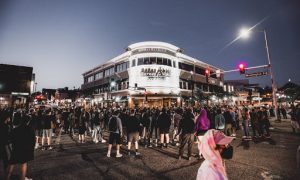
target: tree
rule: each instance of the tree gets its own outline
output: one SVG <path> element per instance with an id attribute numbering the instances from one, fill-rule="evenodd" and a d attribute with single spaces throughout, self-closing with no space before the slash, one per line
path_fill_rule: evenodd
<path id="1" fill-rule="evenodd" d="M 197 88 L 194 95 L 196 100 L 201 101 L 199 102 L 206 101 L 208 102 L 209 98 L 209 94 L 204 92 L 204 91 L 199 88 Z"/>

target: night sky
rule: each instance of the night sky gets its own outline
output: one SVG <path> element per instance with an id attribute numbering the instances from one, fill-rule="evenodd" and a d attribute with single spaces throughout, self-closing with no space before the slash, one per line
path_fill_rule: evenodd
<path id="1" fill-rule="evenodd" d="M 117 0 L 102 1 L 82 0 L 0 0 L 0 63 L 33 66 L 39 90 L 43 88 L 78 87 L 83 83 L 82 73 L 122 53 L 129 44 L 142 41 L 164 41 L 184 49 L 184 53 L 191 56 L 226 70 L 235 69 L 240 61 L 247 62 L 247 66 L 253 66 L 267 64 L 267 59 L 263 34 L 258 31 L 265 29 L 268 34 L 270 50 L 276 81 L 279 86 L 287 82 L 290 77 L 293 82 L 300 83 L 300 1 L 296 0 L 208 0 L 204 1 L 200 0 Z M 254 29 L 255 30 L 248 39 L 240 39 L 224 49 L 225 46 L 238 36 L 241 27 L 250 27 L 267 17 L 269 17 Z M 252 83 L 260 83 L 262 87 L 270 83 L 270 76 L 250 79 Z M 243 77 L 237 73 L 226 74 L 225 79 L 239 79 Z"/>

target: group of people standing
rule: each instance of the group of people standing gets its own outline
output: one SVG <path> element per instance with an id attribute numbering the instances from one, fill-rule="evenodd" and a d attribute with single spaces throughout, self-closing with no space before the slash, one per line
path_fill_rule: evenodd
<path id="1" fill-rule="evenodd" d="M 44 108 L 19 109 L 7 108 L 0 110 L 0 131 L 1 135 L 0 150 L 1 158 L 7 173 L 8 180 L 15 164 L 21 164 L 22 176 L 25 180 L 27 168 L 27 162 L 33 159 L 34 149 L 51 150 L 53 141 L 52 137 L 56 136 L 55 141 L 58 145 L 60 142 L 60 138 L 63 133 L 68 134 L 76 141 L 75 137 L 78 133 L 78 143 L 86 143 L 86 135 L 95 143 L 106 143 L 104 136 L 104 132 L 108 132 L 108 146 L 107 157 L 111 157 L 112 147 L 116 143 L 116 157 L 118 158 L 123 156 L 120 151 L 120 146 L 126 143 L 128 155 L 140 155 L 139 149 L 139 145 L 143 145 L 145 148 L 154 146 L 167 149 L 169 145 L 179 146 L 178 155 L 178 159 L 183 158 L 184 151 L 184 147 L 188 145 L 187 159 L 190 160 L 192 156 L 192 149 L 194 142 L 198 143 L 199 159 L 203 158 L 207 159 L 207 147 L 211 147 L 205 141 L 215 135 L 219 132 L 223 133 L 222 137 L 231 141 L 236 135 L 237 130 L 243 129 L 244 134 L 243 138 L 249 140 L 252 138 L 270 138 L 270 133 L 269 129 L 270 125 L 269 119 L 270 113 L 266 107 L 248 109 L 247 107 L 240 108 L 225 106 L 194 108 L 190 107 L 180 108 L 143 108 L 133 109 L 127 108 L 119 109 L 94 107 L 88 108 L 79 107 L 58 109 Z M 299 121 L 299 105 L 292 108 L 291 115 L 293 121 Z M 221 152 L 228 147 L 220 142 L 218 146 Z M 252 130 L 252 137 L 250 134 L 250 126 Z M 210 137 L 205 137 L 206 134 L 210 134 Z M 217 131 L 209 131 L 214 128 Z M 8 150 L 10 157 L 8 157 Z"/>

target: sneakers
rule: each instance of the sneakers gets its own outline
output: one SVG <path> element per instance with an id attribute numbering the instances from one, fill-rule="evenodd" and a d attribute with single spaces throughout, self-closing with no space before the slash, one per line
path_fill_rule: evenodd
<path id="1" fill-rule="evenodd" d="M 111 157 L 109 153 L 107 153 L 107 157 L 111 158 L 109 157 Z"/>
<path id="2" fill-rule="evenodd" d="M 32 178 L 25 177 L 25 180 L 32 180 Z"/>
<path id="3" fill-rule="evenodd" d="M 35 149 L 38 149 L 40 147 L 39 144 L 35 144 Z"/>
<path id="4" fill-rule="evenodd" d="M 52 150 L 54 148 L 51 146 L 49 146 L 48 150 Z"/>
<path id="5" fill-rule="evenodd" d="M 135 155 L 138 156 L 141 154 L 138 152 L 136 152 Z"/>
<path id="6" fill-rule="evenodd" d="M 97 140 L 95 140 L 94 143 L 96 144 L 100 141 Z"/>
<path id="7" fill-rule="evenodd" d="M 122 154 L 118 154 L 117 153 L 116 158 L 119 158 L 123 156 Z"/>
<path id="8" fill-rule="evenodd" d="M 180 143 L 176 143 L 176 146 L 180 146 Z"/>
<path id="9" fill-rule="evenodd" d="M 102 138 L 101 143 L 106 143 L 107 141 L 103 139 Z"/>
<path id="10" fill-rule="evenodd" d="M 193 158 L 189 156 L 188 159 L 189 161 Z"/>
<path id="11" fill-rule="evenodd" d="M 181 160 L 182 158 L 182 156 L 178 156 L 178 160 Z"/>

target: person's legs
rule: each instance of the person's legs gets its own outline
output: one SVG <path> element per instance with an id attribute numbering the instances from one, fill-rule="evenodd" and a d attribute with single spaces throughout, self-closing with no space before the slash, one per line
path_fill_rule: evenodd
<path id="1" fill-rule="evenodd" d="M 188 134 L 188 158 L 191 157 L 192 153 L 193 139 L 194 139 L 193 134 Z"/>
<path id="2" fill-rule="evenodd" d="M 42 146 L 43 148 L 45 144 L 46 134 L 46 130 L 44 128 L 42 131 Z"/>
<path id="3" fill-rule="evenodd" d="M 160 142 L 162 146 L 164 143 L 164 134 L 162 132 L 160 135 Z"/>
<path id="4" fill-rule="evenodd" d="M 187 142 L 187 135 L 181 135 L 181 140 L 179 148 L 179 157 L 180 159 L 183 155 L 183 153 L 184 147 Z"/>
<path id="5" fill-rule="evenodd" d="M 112 144 L 109 144 L 108 147 L 107 157 L 110 157 L 112 146 Z"/>
<path id="6" fill-rule="evenodd" d="M 22 165 L 21 163 L 21 173 L 20 178 L 21 180 L 25 180 L 26 175 L 27 171 L 27 163 L 23 163 Z"/>
<path id="7" fill-rule="evenodd" d="M 166 139 L 166 147 L 168 147 L 169 142 L 170 138 L 169 137 L 169 133 L 167 133 L 166 135 L 165 133 Z"/>
<path id="8" fill-rule="evenodd" d="M 10 178 L 12 174 L 14 167 L 14 165 L 9 165 L 6 172 L 6 180 L 10 180 Z"/>

